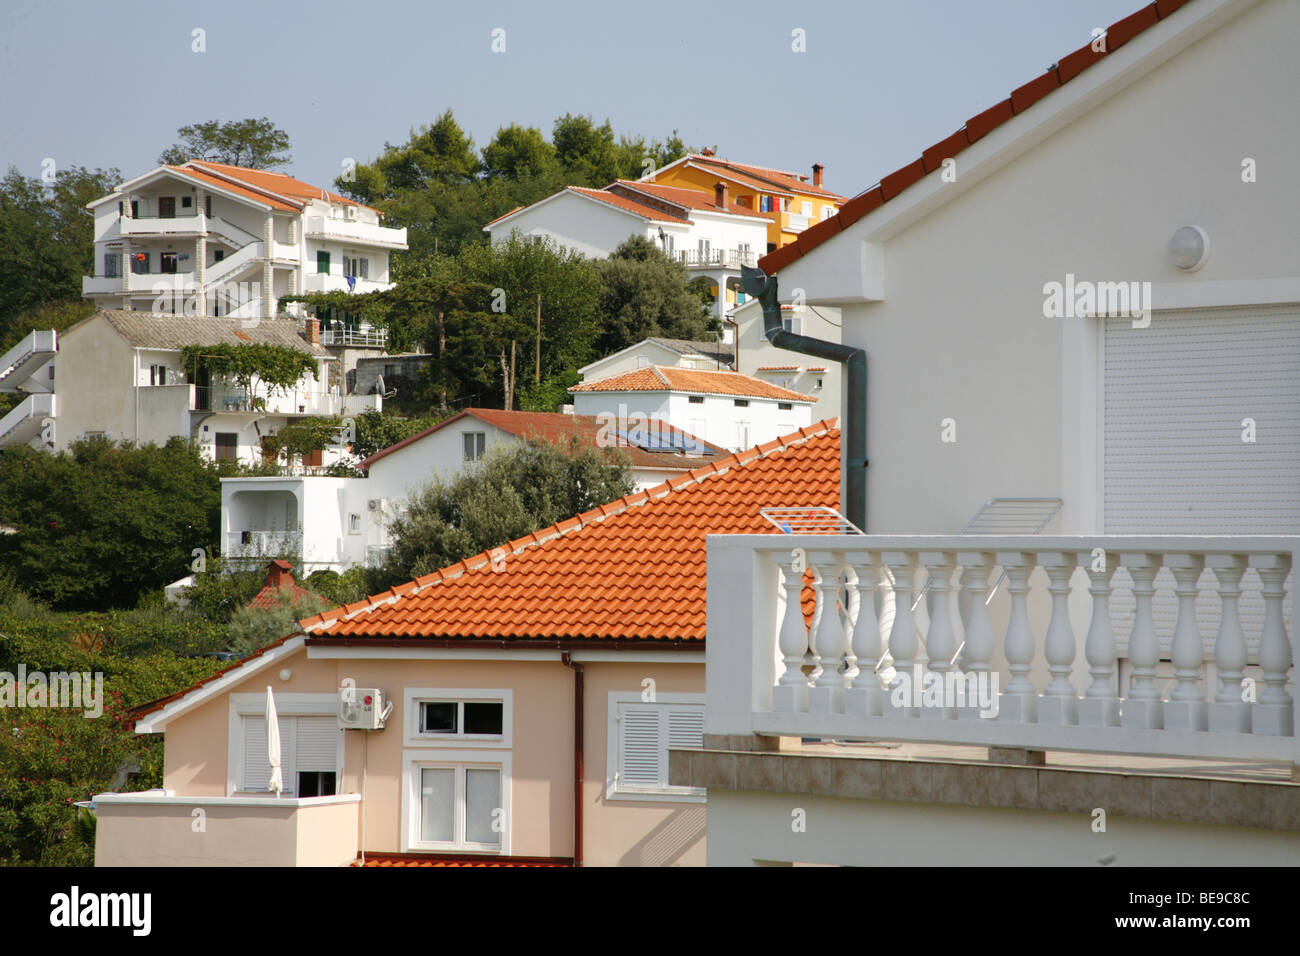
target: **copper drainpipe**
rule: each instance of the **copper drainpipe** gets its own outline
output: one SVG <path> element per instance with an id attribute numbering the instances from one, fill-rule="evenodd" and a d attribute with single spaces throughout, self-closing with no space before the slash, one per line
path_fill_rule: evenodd
<path id="1" fill-rule="evenodd" d="M 563 652 L 562 663 L 574 670 L 574 698 L 575 714 L 574 737 L 574 834 L 573 865 L 581 868 L 583 857 L 583 798 L 582 794 L 584 778 L 583 761 L 584 750 L 583 735 L 584 707 L 584 664 L 573 662 L 570 652 Z"/>

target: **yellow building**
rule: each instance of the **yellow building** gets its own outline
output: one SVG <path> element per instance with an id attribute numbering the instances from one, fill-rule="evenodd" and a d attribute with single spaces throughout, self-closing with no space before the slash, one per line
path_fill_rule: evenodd
<path id="1" fill-rule="evenodd" d="M 804 175 L 729 161 L 717 157 L 714 150 L 705 148 L 701 153 L 686 156 L 644 177 L 644 181 L 698 190 L 711 194 L 720 182 L 726 185 L 733 201 L 740 206 L 754 210 L 769 219 L 766 251 L 770 252 L 795 241 L 799 233 L 811 225 L 836 214 L 846 198 L 822 187 L 823 166 L 813 164 L 811 181 Z"/>

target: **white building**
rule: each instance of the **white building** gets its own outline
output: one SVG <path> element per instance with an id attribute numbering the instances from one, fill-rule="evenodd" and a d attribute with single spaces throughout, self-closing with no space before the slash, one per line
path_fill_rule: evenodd
<path id="1" fill-rule="evenodd" d="M 1080 48 L 899 170 L 760 264 L 781 288 L 842 309 L 844 342 L 867 352 L 866 404 L 866 535 L 710 538 L 706 751 L 674 762 L 673 784 L 707 787 L 709 864 L 804 863 L 862 864 L 1291 865 L 1300 855 L 1300 727 L 1294 702 L 1299 604 L 1291 571 L 1300 549 L 1300 197 L 1286 163 L 1300 152 L 1300 101 L 1300 5 L 1284 0 L 1177 0 L 1147 6 L 1108 29 L 1104 53 L 1083 34 Z M 984 501 L 997 496 L 1059 496 L 1062 510 L 1043 533 L 956 534 Z M 991 692 L 994 720 L 903 692 L 915 666 L 927 683 L 956 673 Z M 794 549 L 819 573 L 813 628 L 805 626 Z M 876 673 L 889 662 L 897 677 L 886 687 Z M 894 753 L 853 741 L 901 742 Z M 804 811 L 807 827 L 791 827 L 792 806 Z M 852 598 L 835 605 L 841 581 Z"/>
<path id="2" fill-rule="evenodd" d="M 334 360 L 321 345 L 309 341 L 296 320 L 271 318 L 250 326 L 238 318 L 200 318 L 105 309 L 62 332 L 34 332 L 0 360 L 0 391 L 26 393 L 28 397 L 0 421 L 0 448 L 21 442 L 58 452 L 83 438 L 162 444 L 172 437 L 194 438 L 205 455 L 213 460 L 236 459 L 248 465 L 261 461 L 261 439 L 294 420 L 311 416 L 340 416 L 380 407 L 380 396 L 341 396 Z M 281 390 L 256 381 L 246 388 L 182 365 L 184 346 L 260 344 L 289 347 L 316 359 L 317 374 L 305 373 L 295 385 Z"/>
<path id="3" fill-rule="evenodd" d="M 277 301 L 285 295 L 335 291 L 371 292 L 389 288 L 389 254 L 406 248 L 406 230 L 382 227 L 380 212 L 283 174 L 194 160 L 180 166 L 162 166 L 130 180 L 87 206 L 95 218 L 95 275 L 83 278 L 83 294 L 100 308 L 259 319 L 278 315 Z"/>
<path id="4" fill-rule="evenodd" d="M 677 431 L 666 434 L 655 428 L 629 429 L 634 434 L 619 436 L 616 422 L 604 430 L 597 419 L 576 415 L 470 408 L 361 461 L 367 478 L 340 478 L 321 476 L 222 478 L 221 532 L 227 556 L 262 559 L 288 553 L 299 557 L 303 575 L 322 569 L 341 571 L 356 564 L 376 564 L 391 545 L 389 526 L 414 492 L 431 480 L 451 481 L 494 449 L 532 437 L 558 443 L 572 435 L 588 445 L 616 444 L 629 454 L 635 491 L 652 487 L 682 473 L 726 457 L 726 450 Z"/>
<path id="5" fill-rule="evenodd" d="M 739 290 L 740 265 L 753 265 L 766 247 L 769 220 L 759 213 L 737 204 L 729 196 L 729 185 L 720 181 L 714 193 L 653 183 L 620 180 L 603 189 L 570 187 L 528 207 L 519 208 L 484 226 L 493 241 L 503 241 L 515 230 L 528 237 L 545 238 L 590 258 L 606 258 L 631 236 L 642 236 L 654 242 L 667 256 L 683 263 L 692 277 L 707 276 L 716 287 L 719 318 L 745 296 Z"/>
<path id="6" fill-rule="evenodd" d="M 646 339 L 592 362 L 578 370 L 584 380 L 595 380 L 624 372 L 656 365 L 709 370 L 731 370 L 734 359 L 734 344 L 730 342 L 694 341 L 654 337 Z"/>
<path id="7" fill-rule="evenodd" d="M 816 401 L 801 393 L 734 372 L 680 368 L 673 366 L 649 366 L 591 381 L 584 381 L 571 388 L 576 415 L 613 416 L 623 421 L 636 414 L 658 420 L 735 452 L 790 434 L 811 423 L 811 410 Z"/>

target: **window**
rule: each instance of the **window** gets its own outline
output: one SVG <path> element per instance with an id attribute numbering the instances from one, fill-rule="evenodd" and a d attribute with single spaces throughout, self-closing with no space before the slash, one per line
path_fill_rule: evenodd
<path id="1" fill-rule="evenodd" d="M 107 278 L 115 278 L 120 277 L 121 253 L 112 252 L 104 254 L 103 276 Z"/>
<path id="2" fill-rule="evenodd" d="M 792 403 L 778 402 L 778 410 L 792 410 Z"/>
<path id="3" fill-rule="evenodd" d="M 614 692 L 609 693 L 606 799 L 688 802 L 704 802 L 704 789 L 669 785 L 668 780 L 668 750 L 703 747 L 704 695 L 658 693 L 654 703 L 644 703 L 639 692 Z"/>
<path id="4" fill-rule="evenodd" d="M 148 274 L 150 270 L 150 254 L 146 252 L 138 252 L 131 255 L 131 269 L 133 274 Z"/>
<path id="5" fill-rule="evenodd" d="M 348 518 L 348 534 L 359 534 L 361 531 L 361 517 L 359 513 L 349 513 Z"/>
<path id="6" fill-rule="evenodd" d="M 650 366 L 650 359 L 645 356 L 637 356 L 636 361 L 636 368 L 645 368 Z"/>
<path id="7" fill-rule="evenodd" d="M 784 197 L 780 199 L 780 212 L 789 212 L 789 197 Z"/>
<path id="8" fill-rule="evenodd" d="M 139 218 L 139 200 L 131 200 L 131 219 Z"/>
<path id="9" fill-rule="evenodd" d="M 697 243 L 699 261 L 703 263 L 708 262 L 710 258 L 710 240 L 706 239 L 699 239 Z"/>
<path id="10" fill-rule="evenodd" d="M 360 257 L 352 257 L 344 256 L 344 275 L 362 278 L 368 278 L 368 258 Z"/>
<path id="11" fill-rule="evenodd" d="M 665 250 L 669 258 L 674 258 L 675 254 L 675 236 L 670 234 L 665 236 Z"/>
<path id="12" fill-rule="evenodd" d="M 823 379 L 817 377 L 815 387 L 817 389 L 821 389 L 823 386 Z"/>
<path id="13" fill-rule="evenodd" d="M 813 214 L 813 202 L 804 200 L 801 204 L 802 212 L 803 216 L 811 218 Z"/>
<path id="14" fill-rule="evenodd" d="M 507 688 L 406 688 L 403 714 L 405 722 L 405 746 L 419 748 L 458 748 L 467 744 L 478 748 L 509 749 L 511 745 L 513 692 Z"/>
<path id="15" fill-rule="evenodd" d="M 688 404 L 704 404 L 704 396 L 688 396 Z"/>
<path id="16" fill-rule="evenodd" d="M 150 386 L 163 386 L 168 384 L 168 368 L 164 365 L 150 365 Z"/>
<path id="17" fill-rule="evenodd" d="M 218 432 L 215 435 L 215 460 L 238 460 L 238 433 Z"/>
<path id="18" fill-rule="evenodd" d="M 342 767 L 343 731 L 337 727 L 336 694 L 308 694 L 276 693 L 276 701 L 281 746 L 282 794 L 286 798 L 336 795 Z M 265 693 L 231 694 L 232 712 L 228 792 L 269 792 L 270 768 L 268 759 L 265 713 Z"/>
<path id="19" fill-rule="evenodd" d="M 174 252 L 165 252 L 160 254 L 160 273 L 173 274 L 177 273 L 178 259 L 178 255 Z"/>
<path id="20" fill-rule="evenodd" d="M 749 399 L 734 399 L 733 402 L 734 407 L 749 407 Z"/>
<path id="21" fill-rule="evenodd" d="M 205 216 L 212 217 L 212 197 L 209 195 L 204 197 L 205 212 Z"/>
<path id="22" fill-rule="evenodd" d="M 326 250 L 318 250 L 316 255 L 317 261 L 317 274 L 330 274 L 330 252 Z"/>
<path id="23" fill-rule="evenodd" d="M 746 449 L 750 447 L 750 422 L 736 422 L 736 447 L 739 449 Z"/>
<path id="24" fill-rule="evenodd" d="M 175 197 L 160 197 L 158 200 L 158 218 L 175 218 L 176 214 L 176 202 Z"/>
<path id="25" fill-rule="evenodd" d="M 773 212 L 773 197 L 765 195 L 759 196 L 759 212 Z"/>
<path id="26" fill-rule="evenodd" d="M 822 211 L 821 216 L 824 221 L 832 217 L 836 214 L 836 208 L 832 205 L 829 204 L 822 207 Z"/>
<path id="27" fill-rule="evenodd" d="M 452 850 L 509 853 L 510 756 L 506 753 L 456 752 L 435 751 L 418 757 L 408 757 L 405 766 L 404 800 L 406 825 L 403 835 L 403 850 Z"/>
<path id="28" fill-rule="evenodd" d="M 193 196 L 184 196 L 181 200 L 181 205 L 183 209 L 189 209 L 193 207 Z"/>
<path id="29" fill-rule="evenodd" d="M 477 462 L 483 458 L 485 451 L 485 432 L 464 432 L 463 437 L 463 462 Z"/>
<path id="30" fill-rule="evenodd" d="M 785 330 L 797 334 L 802 334 L 802 322 L 801 317 L 791 314 L 782 314 L 782 325 Z"/>
<path id="31" fill-rule="evenodd" d="M 397 375 L 397 366 L 394 364 L 385 364 L 383 374 L 385 378 L 386 382 L 396 377 Z"/>
<path id="32" fill-rule="evenodd" d="M 224 258 L 224 250 L 217 249 L 213 251 L 214 260 L 213 258 L 214 263 L 221 262 Z"/>
<path id="33" fill-rule="evenodd" d="M 747 195 L 737 196 L 736 201 L 737 205 L 748 209 L 752 207 L 752 196 Z"/>

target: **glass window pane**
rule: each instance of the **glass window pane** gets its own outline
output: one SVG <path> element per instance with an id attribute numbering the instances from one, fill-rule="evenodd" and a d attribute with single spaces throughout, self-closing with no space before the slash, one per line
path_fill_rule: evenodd
<path id="1" fill-rule="evenodd" d="M 454 837 L 455 785 L 455 770 L 450 768 L 438 768 L 421 770 L 420 825 L 420 839 L 425 842 L 452 842 Z"/>
<path id="2" fill-rule="evenodd" d="M 493 830 L 494 813 L 500 806 L 500 772 L 496 770 L 466 769 L 466 841 L 472 843 L 500 845 L 502 834 Z M 499 818 L 504 822 L 502 815 L 495 815 Z"/>
<path id="3" fill-rule="evenodd" d="M 457 704 L 453 702 L 426 702 L 421 705 L 422 710 L 421 731 L 427 733 L 444 733 L 453 734 L 457 732 Z"/>
<path id="4" fill-rule="evenodd" d="M 464 706 L 465 712 L 465 734 L 498 735 L 502 734 L 503 724 L 503 704 L 499 702 L 466 702 Z"/>

